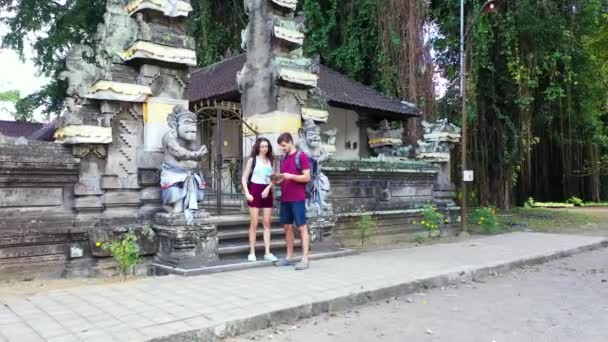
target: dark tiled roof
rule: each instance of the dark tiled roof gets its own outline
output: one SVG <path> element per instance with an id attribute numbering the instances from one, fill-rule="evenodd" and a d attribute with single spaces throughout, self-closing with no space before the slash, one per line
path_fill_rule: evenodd
<path id="1" fill-rule="evenodd" d="M 237 73 L 243 68 L 246 60 L 246 55 L 242 54 L 227 59 L 223 61 L 195 71 L 190 76 L 190 82 L 188 98 L 192 102 L 196 102 L 208 99 L 224 99 L 237 97 L 239 94 L 236 78 Z"/>
<path id="2" fill-rule="evenodd" d="M 321 65 L 319 87 L 326 97 L 330 104 L 352 107 L 368 110 L 413 116 L 420 115 L 418 109 L 411 105 L 377 91 L 325 66 Z M 237 72 L 241 70 L 246 60 L 246 54 L 241 54 L 205 68 L 197 70 L 191 74 L 189 93 L 189 101 L 194 102 L 210 99 L 234 99 L 240 95 L 237 87 L 236 76 Z"/>
<path id="3" fill-rule="evenodd" d="M 39 123 L 34 123 L 14 121 L 4 121 L 0 120 L 0 133 L 5 136 L 12 137 L 29 137 L 33 133 L 43 127 L 43 124 Z"/>

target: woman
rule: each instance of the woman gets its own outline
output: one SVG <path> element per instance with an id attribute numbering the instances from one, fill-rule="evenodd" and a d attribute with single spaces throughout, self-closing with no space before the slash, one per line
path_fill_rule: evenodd
<path id="1" fill-rule="evenodd" d="M 273 200 L 271 176 L 273 172 L 273 155 L 272 146 L 269 140 L 265 138 L 258 138 L 252 149 L 251 155 L 246 164 L 242 179 L 244 193 L 248 202 L 250 214 L 249 240 L 250 244 L 250 253 L 248 257 L 248 261 L 253 262 L 257 261 L 255 253 L 255 247 L 257 235 L 257 228 L 259 220 L 259 210 L 262 209 L 263 215 L 263 225 L 264 231 L 263 235 L 265 250 L 264 260 L 274 262 L 278 259 L 270 252 L 271 224 L 271 220 Z"/>

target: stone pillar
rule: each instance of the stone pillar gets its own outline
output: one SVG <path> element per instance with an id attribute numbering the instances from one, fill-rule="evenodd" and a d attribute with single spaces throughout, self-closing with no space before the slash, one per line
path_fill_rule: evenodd
<path id="1" fill-rule="evenodd" d="M 451 180 L 451 160 L 436 162 L 430 162 L 439 169 L 439 171 L 436 182 L 433 189 L 433 196 L 436 202 L 441 206 L 450 207 L 455 206 L 456 190 L 454 185 Z"/>
<path id="2" fill-rule="evenodd" d="M 436 166 L 439 170 L 436 181 L 433 188 L 433 199 L 435 203 L 446 215 L 450 224 L 453 224 L 459 220 L 459 212 L 460 208 L 455 204 L 456 194 L 455 187 L 451 180 L 451 161 L 450 150 L 459 142 L 461 135 L 461 129 L 452 124 L 448 123 L 447 118 L 433 123 L 423 122 L 422 124 L 425 130 L 424 141 L 418 141 L 418 147 L 416 151 L 416 158 L 424 160 Z"/>
<path id="3" fill-rule="evenodd" d="M 276 141 L 279 135 L 286 132 L 291 133 L 296 140 L 305 113 L 313 113 L 326 121 L 328 113 L 324 108 L 320 108 L 315 98 L 319 70 L 316 62 L 303 56 L 304 31 L 303 18 L 295 14 L 298 0 L 245 0 L 245 10 L 249 18 L 249 24 L 242 34 L 242 46 L 247 52 L 247 60 L 242 70 L 238 73 L 237 78 L 242 97 L 243 118 L 256 132 L 245 128 L 243 143 L 244 155 L 248 155 L 256 137 L 256 133 L 267 138 L 276 146 Z"/>
<path id="4" fill-rule="evenodd" d="M 236 76 L 242 96 L 243 117 L 246 122 L 255 132 L 246 127 L 243 133 L 243 155 L 249 155 L 257 136 L 263 136 L 269 139 L 278 155 L 282 154 L 276 141 L 282 133 L 291 133 L 297 146 L 305 146 L 306 142 L 297 140 L 302 138 L 300 131 L 303 119 L 318 122 L 327 122 L 329 114 L 326 101 L 318 88 L 319 70 L 319 62 L 303 56 L 303 47 L 305 35 L 304 17 L 296 13 L 298 0 L 245 0 L 245 10 L 249 18 L 249 24 L 242 34 L 242 46 L 247 52 L 247 60 L 243 68 Z M 315 241 L 319 241 L 328 235 L 335 223 L 333 212 L 329 207 L 317 212 L 309 211 L 309 227 Z M 317 133 L 320 139 L 320 129 L 316 127 Z"/>

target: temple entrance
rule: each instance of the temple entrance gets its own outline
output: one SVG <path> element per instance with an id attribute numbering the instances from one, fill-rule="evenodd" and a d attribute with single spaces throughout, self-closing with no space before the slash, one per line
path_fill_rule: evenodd
<path id="1" fill-rule="evenodd" d="M 242 119 L 242 112 L 239 103 L 223 101 L 207 101 L 195 106 L 195 112 L 198 116 L 200 141 L 210 149 L 208 156 L 204 163 L 203 171 L 208 187 L 203 204 L 204 208 L 213 214 L 232 214 L 242 212 L 245 205 L 242 190 L 241 179 L 243 164 L 243 126 L 247 125 Z"/>

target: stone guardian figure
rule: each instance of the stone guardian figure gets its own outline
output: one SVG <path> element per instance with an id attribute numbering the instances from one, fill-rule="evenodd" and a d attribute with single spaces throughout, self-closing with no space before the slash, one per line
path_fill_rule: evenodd
<path id="1" fill-rule="evenodd" d="M 207 153 L 207 146 L 197 147 L 197 124 L 196 115 L 184 107 L 176 106 L 167 118 L 170 129 L 162 138 L 164 153 L 164 160 L 161 170 L 161 184 L 163 205 L 169 206 L 168 211 L 172 214 L 179 214 L 184 213 L 188 224 L 192 224 L 194 213 L 198 211 L 198 201 L 202 201 L 204 196 L 205 183 L 201 174 L 199 166 L 200 162 Z"/>
<path id="2" fill-rule="evenodd" d="M 304 127 L 300 129 L 297 148 L 307 154 L 311 162 L 311 180 L 307 185 L 307 211 L 315 209 L 319 217 L 323 211 L 330 208 L 326 200 L 331 187 L 328 177 L 322 171 L 321 166 L 323 162 L 327 160 L 329 156 L 323 147 L 321 136 L 321 128 L 315 124 L 313 120 L 309 119 L 305 121 Z"/>

